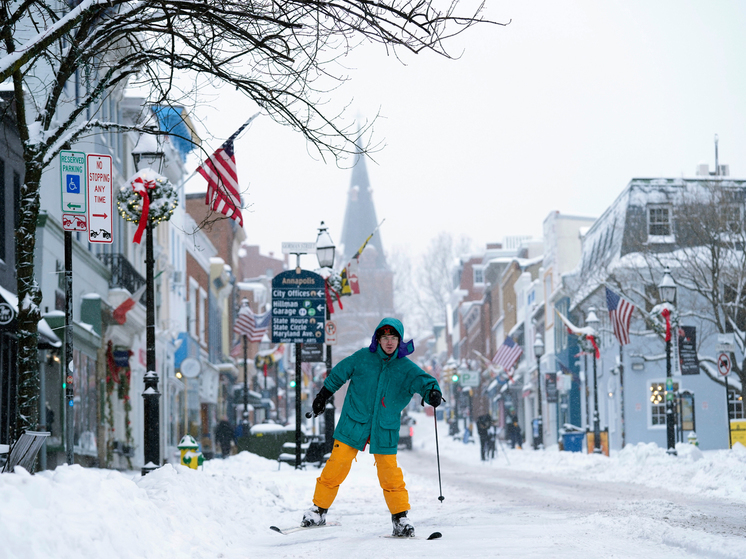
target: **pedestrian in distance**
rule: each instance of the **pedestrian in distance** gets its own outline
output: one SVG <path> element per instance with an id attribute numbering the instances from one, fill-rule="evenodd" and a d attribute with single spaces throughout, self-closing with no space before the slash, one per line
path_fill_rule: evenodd
<path id="1" fill-rule="evenodd" d="M 490 445 L 491 438 L 490 435 L 489 430 L 494 423 L 492 417 L 488 414 L 483 414 L 477 418 L 477 429 L 480 442 L 481 458 L 482 462 L 487 460 L 488 452 L 491 450 Z M 491 448 L 494 452 L 494 446 Z M 492 441 L 493 446 L 495 441 Z"/>
<path id="2" fill-rule="evenodd" d="M 334 501 L 340 486 L 345 479 L 358 452 L 363 450 L 370 444 L 369 452 L 374 455 L 379 480 L 392 520 L 394 537 L 414 537 L 414 526 L 406 516 L 410 509 L 408 494 L 401 470 L 396 461 L 400 424 L 400 415 L 415 393 L 422 396 L 422 404 L 427 403 L 435 408 L 442 402 L 442 394 L 436 379 L 421 369 L 406 356 L 414 351 L 413 341 L 403 342 L 404 329 L 400 320 L 385 317 L 379 324 L 374 332 L 370 346 L 362 348 L 336 365 L 329 374 L 313 403 L 313 413 L 318 416 L 324 411 L 327 400 L 349 380 L 349 384 L 338 424 L 334 432 L 334 443 L 331 455 L 317 480 L 312 507 L 303 515 L 302 526 L 325 525 L 327 512 Z"/>
<path id="3" fill-rule="evenodd" d="M 522 448 L 522 433 L 515 410 L 510 410 L 507 421 L 507 433 L 510 440 L 511 448 Z"/>
<path id="4" fill-rule="evenodd" d="M 233 441 L 233 430 L 227 418 L 228 417 L 222 417 L 216 428 L 215 439 L 221 450 L 222 457 L 224 458 L 230 455 L 231 448 L 231 444 Z"/>

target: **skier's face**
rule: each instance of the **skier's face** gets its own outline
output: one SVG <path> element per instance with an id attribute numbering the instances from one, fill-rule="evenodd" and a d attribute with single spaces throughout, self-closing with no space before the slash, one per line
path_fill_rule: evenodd
<path id="1" fill-rule="evenodd" d="M 397 349 L 399 340 L 398 336 L 388 335 L 382 335 L 379 340 L 383 350 L 387 355 L 392 355 L 395 350 Z"/>

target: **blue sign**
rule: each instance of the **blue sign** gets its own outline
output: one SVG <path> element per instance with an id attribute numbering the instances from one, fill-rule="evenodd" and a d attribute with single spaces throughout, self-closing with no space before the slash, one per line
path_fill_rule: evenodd
<path id="1" fill-rule="evenodd" d="M 66 174 L 66 183 L 67 193 L 78 194 L 81 192 L 80 187 L 80 175 Z"/>
<path id="2" fill-rule="evenodd" d="M 272 343 L 303 343 L 322 344 L 325 340 L 325 326 L 326 308 L 325 285 L 324 279 L 318 274 L 303 270 L 290 270 L 277 275 L 272 281 Z"/>

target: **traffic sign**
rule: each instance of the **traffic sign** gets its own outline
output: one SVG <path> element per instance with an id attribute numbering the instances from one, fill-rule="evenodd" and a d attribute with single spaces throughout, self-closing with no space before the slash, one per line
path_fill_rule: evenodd
<path id="1" fill-rule="evenodd" d="M 718 334 L 718 342 L 715 351 L 723 353 L 731 352 L 735 351 L 735 341 L 733 333 L 727 333 L 725 334 Z"/>
<path id="2" fill-rule="evenodd" d="M 479 371 L 461 370 L 460 373 L 460 381 L 462 386 L 469 387 L 475 387 L 479 386 L 480 375 Z"/>
<path id="3" fill-rule="evenodd" d="M 725 353 L 721 353 L 718 358 L 717 367 L 719 372 L 721 376 L 726 376 L 730 373 L 731 369 L 731 361 L 729 356 Z"/>
<path id="4" fill-rule="evenodd" d="M 82 232 L 87 231 L 87 219 L 86 215 L 75 214 L 67 213 L 62 213 L 62 223 L 64 231 L 75 231 Z"/>
<path id="5" fill-rule="evenodd" d="M 80 214 L 85 214 L 87 210 L 86 154 L 84 152 L 68 151 L 61 151 L 59 155 L 61 182 L 61 202 L 62 212 Z"/>
<path id="6" fill-rule="evenodd" d="M 326 320 L 325 325 L 325 343 L 328 345 L 336 345 L 337 341 L 337 330 L 335 322 L 331 320 Z"/>
<path id="7" fill-rule="evenodd" d="M 304 270 L 290 270 L 277 275 L 272 281 L 272 343 L 325 343 L 325 322 L 326 310 L 325 283 L 323 277 L 315 273 Z"/>
<path id="8" fill-rule="evenodd" d="M 110 155 L 88 154 L 87 159 L 88 214 L 88 222 L 89 242 L 112 244 L 113 207 L 112 184 L 112 159 Z"/>

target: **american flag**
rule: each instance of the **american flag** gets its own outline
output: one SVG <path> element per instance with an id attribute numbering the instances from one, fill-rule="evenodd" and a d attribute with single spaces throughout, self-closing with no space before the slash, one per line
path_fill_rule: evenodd
<path id="1" fill-rule="evenodd" d="M 630 343 L 629 333 L 631 316 L 635 306 L 630 302 L 612 291 L 607 286 L 606 291 L 606 301 L 615 336 L 621 345 L 625 345 Z"/>
<path id="2" fill-rule="evenodd" d="M 219 212 L 237 221 L 243 227 L 243 220 L 241 210 L 242 206 L 238 183 L 236 163 L 234 155 L 234 141 L 238 136 L 251 122 L 258 114 L 253 116 L 223 143 L 221 147 L 196 170 L 207 180 L 208 185 L 205 203 L 215 211 Z"/>
<path id="3" fill-rule="evenodd" d="M 523 352 L 522 348 L 510 337 L 508 336 L 500 347 L 498 348 L 496 353 L 492 359 L 492 362 L 503 367 L 507 371 L 511 370 L 520 358 Z"/>
<path id="4" fill-rule="evenodd" d="M 240 336 L 247 336 L 249 342 L 260 342 L 268 329 L 271 317 L 271 310 L 259 315 L 254 314 L 248 305 L 242 305 L 238 312 L 238 316 L 234 325 L 234 333 Z"/>

